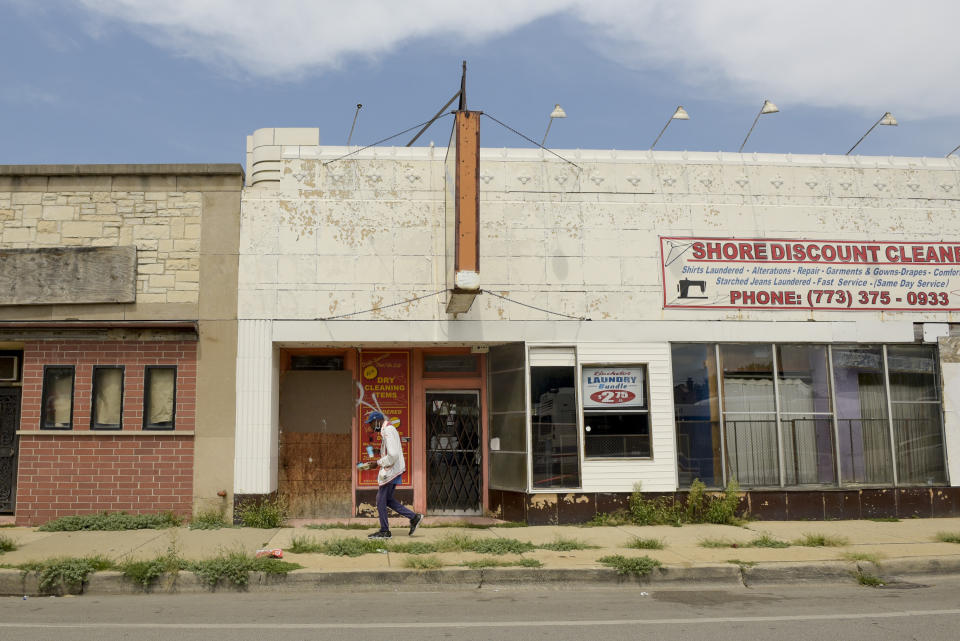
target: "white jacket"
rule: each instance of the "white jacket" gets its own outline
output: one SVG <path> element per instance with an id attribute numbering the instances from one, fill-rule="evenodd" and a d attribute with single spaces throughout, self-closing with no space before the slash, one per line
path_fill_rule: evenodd
<path id="1" fill-rule="evenodd" d="M 405 470 L 405 462 L 402 450 L 400 437 L 396 427 L 388 422 L 380 431 L 382 457 L 377 462 L 379 467 L 378 478 L 378 485 L 384 485 L 401 475 Z"/>

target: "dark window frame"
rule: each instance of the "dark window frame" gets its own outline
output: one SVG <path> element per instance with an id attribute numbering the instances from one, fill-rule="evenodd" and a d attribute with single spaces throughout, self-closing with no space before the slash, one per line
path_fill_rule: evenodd
<path id="1" fill-rule="evenodd" d="M 51 430 L 68 431 L 73 429 L 73 422 L 75 406 L 76 370 L 76 366 L 71 364 L 55 365 L 49 365 L 45 364 L 43 367 L 43 373 L 41 395 L 40 401 L 41 407 L 39 429 L 44 430 Z M 47 405 L 48 401 L 47 376 L 48 370 L 58 370 L 56 369 L 69 370 L 71 374 L 70 417 L 69 424 L 66 426 L 47 425 Z"/>
<path id="2" fill-rule="evenodd" d="M 176 426 L 177 382 L 177 365 L 149 365 L 144 367 L 143 390 L 143 405 L 142 430 L 174 430 Z M 166 370 L 164 369 L 174 370 L 172 404 L 170 425 L 152 424 L 148 422 L 150 403 L 150 390 L 151 372 L 155 370 Z"/>
<path id="3" fill-rule="evenodd" d="M 644 403 L 642 408 L 626 408 L 614 407 L 604 408 L 592 407 L 588 408 L 584 406 L 584 399 L 580 398 L 580 415 L 581 419 L 580 428 L 583 440 L 583 460 L 600 461 L 621 461 L 638 460 L 647 461 L 655 459 L 652 436 L 652 416 L 651 407 L 649 363 L 632 362 L 628 363 L 607 363 L 581 362 L 579 374 L 581 386 L 583 379 L 583 371 L 587 368 L 643 368 L 643 383 Z M 601 456 L 588 454 L 586 445 L 587 437 L 586 427 L 588 415 L 605 415 L 624 415 L 629 414 L 646 415 L 647 419 L 646 423 L 649 455 L 645 456 L 623 456 L 607 455 Z"/>
<path id="4" fill-rule="evenodd" d="M 91 372 L 91 392 L 90 415 L 90 430 L 97 430 L 116 431 L 123 429 L 123 418 L 125 383 L 125 365 L 94 365 Z M 120 391 L 120 412 L 119 423 L 115 425 L 96 422 L 97 374 L 98 370 L 114 370 L 118 368 L 121 372 Z"/>

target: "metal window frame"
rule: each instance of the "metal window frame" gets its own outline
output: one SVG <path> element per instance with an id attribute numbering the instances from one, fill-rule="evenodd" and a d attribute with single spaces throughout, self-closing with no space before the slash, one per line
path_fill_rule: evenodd
<path id="1" fill-rule="evenodd" d="M 142 428 L 144 430 L 171 431 L 176 429 L 177 383 L 177 365 L 148 365 L 144 367 L 144 388 L 143 405 Z M 171 423 L 169 426 L 152 424 L 148 423 L 148 418 L 150 403 L 150 388 L 151 372 L 154 370 L 163 370 L 170 369 L 174 371 L 173 384 L 174 382 L 171 413 Z"/>
<path id="2" fill-rule="evenodd" d="M 534 488 L 532 462 L 534 454 L 532 444 L 532 377 L 531 352 L 539 348 L 569 349 L 573 351 L 574 362 L 572 366 L 574 379 L 575 397 L 575 402 L 579 408 L 582 392 L 577 375 L 580 359 L 577 344 L 525 343 L 525 391 L 527 435 L 527 461 L 528 483 L 527 490 L 528 494 L 564 492 L 574 490 L 583 490 L 583 440 L 580 436 L 582 420 L 578 413 L 577 419 L 578 455 L 578 472 L 579 484 L 575 486 L 568 486 L 544 488 Z M 548 367 L 544 365 L 536 365 L 536 367 Z"/>
<path id="3" fill-rule="evenodd" d="M 90 414 L 90 430 L 97 430 L 112 431 L 122 430 L 123 426 L 123 406 L 125 387 L 125 365 L 94 365 L 91 372 L 91 391 Z M 97 372 L 103 370 L 121 370 L 120 393 L 120 412 L 119 423 L 115 425 L 96 422 L 96 413 L 97 379 Z"/>
<path id="4" fill-rule="evenodd" d="M 76 366 L 72 364 L 45 364 L 43 367 L 43 373 L 40 402 L 40 414 L 39 429 L 44 430 L 69 431 L 73 429 L 73 422 L 75 407 L 76 373 Z M 70 370 L 71 376 L 70 409 L 70 416 L 69 425 L 64 427 L 52 426 L 46 426 L 47 412 L 46 410 L 48 389 L 47 384 L 47 371 L 58 369 Z"/>
<path id="5" fill-rule="evenodd" d="M 577 378 L 578 392 L 578 410 L 577 417 L 580 434 L 581 468 L 585 461 L 629 461 L 633 460 L 646 461 L 655 460 L 653 437 L 653 427 L 651 413 L 649 362 L 640 363 L 635 361 L 623 362 L 602 362 L 582 361 L 578 360 Z M 648 418 L 648 432 L 650 455 L 641 457 L 635 456 L 601 456 L 587 456 L 585 450 L 585 414 L 590 413 L 614 413 L 614 409 L 595 408 L 587 409 L 583 407 L 583 394 L 582 390 L 583 372 L 583 367 L 642 367 L 644 371 L 644 391 L 645 409 L 619 409 L 615 413 L 626 414 L 646 414 Z"/>

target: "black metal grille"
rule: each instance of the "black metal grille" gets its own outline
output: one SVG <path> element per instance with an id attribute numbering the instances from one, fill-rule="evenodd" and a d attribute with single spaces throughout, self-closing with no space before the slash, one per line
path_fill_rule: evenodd
<path id="1" fill-rule="evenodd" d="M 13 512 L 15 503 L 15 493 L 17 438 L 16 432 L 19 420 L 20 388 L 0 388 L 0 512 Z"/>
<path id="2" fill-rule="evenodd" d="M 438 393 L 429 391 L 426 396 L 427 406 L 426 447 L 427 469 L 427 507 L 429 512 L 480 513 L 481 476 L 480 417 L 479 394 L 475 392 Z"/>

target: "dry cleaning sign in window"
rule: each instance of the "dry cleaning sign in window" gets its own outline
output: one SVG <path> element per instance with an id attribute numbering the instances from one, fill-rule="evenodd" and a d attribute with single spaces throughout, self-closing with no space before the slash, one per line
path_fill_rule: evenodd
<path id="1" fill-rule="evenodd" d="M 636 368 L 584 367 L 582 384 L 583 392 L 583 408 L 644 407 L 644 370 L 641 366 Z"/>
<path id="2" fill-rule="evenodd" d="M 660 237 L 665 308 L 728 308 L 751 309 L 907 310 L 940 311 L 960 309 L 960 242 L 907 242 Z"/>

